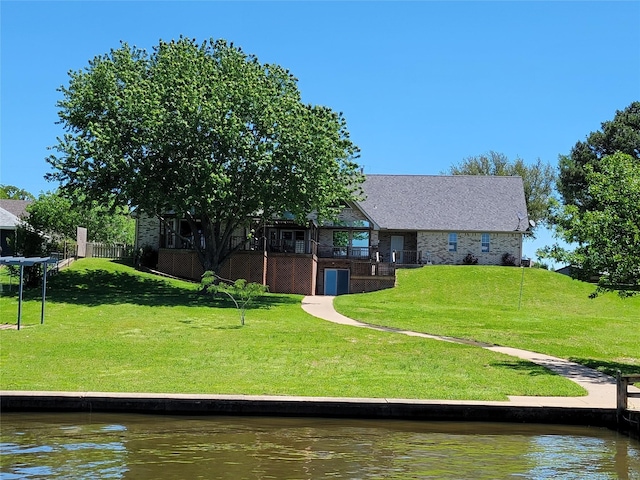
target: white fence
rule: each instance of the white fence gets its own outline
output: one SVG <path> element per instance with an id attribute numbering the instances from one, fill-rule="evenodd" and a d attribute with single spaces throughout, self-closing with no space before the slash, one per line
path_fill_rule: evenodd
<path id="1" fill-rule="evenodd" d="M 109 244 L 88 242 L 86 245 L 86 258 L 99 258 L 122 259 L 132 259 L 134 256 L 134 248 L 132 245 L 120 244 Z"/>

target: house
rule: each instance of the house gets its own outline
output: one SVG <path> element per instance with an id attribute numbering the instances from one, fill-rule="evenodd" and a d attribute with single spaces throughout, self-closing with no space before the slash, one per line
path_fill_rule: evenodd
<path id="1" fill-rule="evenodd" d="M 8 240 L 15 238 L 16 227 L 21 223 L 21 218 L 27 215 L 26 208 L 32 201 L 26 200 L 16 200 L 0 199 L 0 256 L 9 256 L 14 255 Z"/>
<path id="2" fill-rule="evenodd" d="M 290 219 L 282 218 L 264 223 L 255 234 L 256 241 L 248 242 L 226 262 L 220 275 L 232 279 L 241 278 L 269 285 L 270 291 L 278 293 L 321 294 L 336 294 L 371 291 L 392 287 L 395 283 L 395 268 L 445 264 L 462 264 L 472 260 L 483 265 L 502 265 L 506 254 L 516 266 L 522 257 L 522 240 L 529 227 L 523 184 L 521 177 L 485 176 L 367 175 L 363 187 L 366 200 L 346 203 L 337 219 L 331 222 L 318 223 L 312 217 L 307 225 L 301 225 Z M 199 279 L 203 272 L 194 251 L 190 249 L 188 225 L 179 218 L 172 219 L 169 228 L 154 218 L 140 215 L 136 235 L 138 248 L 148 246 L 158 251 L 158 270 L 178 276 Z M 239 232 L 235 242 L 243 242 L 245 232 Z"/>

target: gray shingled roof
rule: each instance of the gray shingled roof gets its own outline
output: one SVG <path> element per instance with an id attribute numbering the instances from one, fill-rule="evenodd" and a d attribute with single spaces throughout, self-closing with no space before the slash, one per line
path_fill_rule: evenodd
<path id="1" fill-rule="evenodd" d="M 27 213 L 25 208 L 33 201 L 29 200 L 18 200 L 0 199 L 0 208 L 1 208 L 18 217 Z"/>
<path id="2" fill-rule="evenodd" d="M 0 228 L 7 229 L 14 229 L 16 225 L 18 225 L 20 221 L 20 217 L 27 214 L 26 207 L 32 202 L 28 200 L 14 200 L 0 199 Z"/>
<path id="3" fill-rule="evenodd" d="M 524 231 L 529 227 L 522 178 L 502 176 L 463 176 L 383 175 L 367 175 L 363 187 L 367 198 L 358 204 L 381 229 L 398 230 L 424 230 L 502 232 Z"/>
<path id="4" fill-rule="evenodd" d="M 14 215 L 10 212 L 0 207 L 0 229 L 5 229 L 12 230 L 20 223 L 19 218 Z"/>

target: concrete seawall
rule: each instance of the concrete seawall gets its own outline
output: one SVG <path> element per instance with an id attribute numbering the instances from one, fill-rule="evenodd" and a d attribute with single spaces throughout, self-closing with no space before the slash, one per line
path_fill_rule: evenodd
<path id="1" fill-rule="evenodd" d="M 271 396 L 218 395 L 112 393 L 42 392 L 6 391 L 0 393 L 0 407 L 3 412 L 106 412 L 185 415 L 295 416 L 302 417 L 393 419 L 428 421 L 468 421 L 559 424 L 593 426 L 616 428 L 616 410 L 611 408 L 540 406 L 517 406 L 504 402 L 440 401 L 402 399 L 338 398 Z"/>

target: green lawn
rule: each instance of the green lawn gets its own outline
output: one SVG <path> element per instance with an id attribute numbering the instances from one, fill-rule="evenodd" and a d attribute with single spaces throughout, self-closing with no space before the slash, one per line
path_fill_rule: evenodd
<path id="1" fill-rule="evenodd" d="M 398 271 L 397 288 L 366 294 L 340 296 L 335 301 L 336 308 L 345 315 L 369 323 L 474 340 L 535 351 L 573 360 L 588 366 L 613 374 L 619 369 L 625 373 L 640 373 L 640 296 L 622 299 L 611 292 L 593 299 L 588 297 L 596 287 L 556 273 L 538 269 L 522 269 L 510 267 L 466 266 L 429 266 L 418 269 Z M 520 303 L 521 281 L 523 296 Z"/>
<path id="2" fill-rule="evenodd" d="M 45 324 L 40 326 L 40 298 L 37 290 L 27 292 L 21 330 L 0 329 L 0 389 L 33 390 L 173 392 L 449 399 L 504 400 L 507 395 L 581 395 L 585 392 L 573 383 L 532 364 L 471 346 L 453 344 L 333 324 L 307 315 L 300 307 L 301 296 L 292 295 L 267 295 L 247 313 L 247 324 L 241 328 L 237 312 L 228 301 L 200 297 L 195 285 L 145 274 L 115 262 L 85 258 L 49 280 Z M 5 284 L 0 299 L 1 323 L 15 323 L 17 307 L 15 292 L 9 294 Z M 343 299 L 368 302 L 376 296 L 363 295 Z M 398 316 L 406 310 L 398 305 Z"/>

